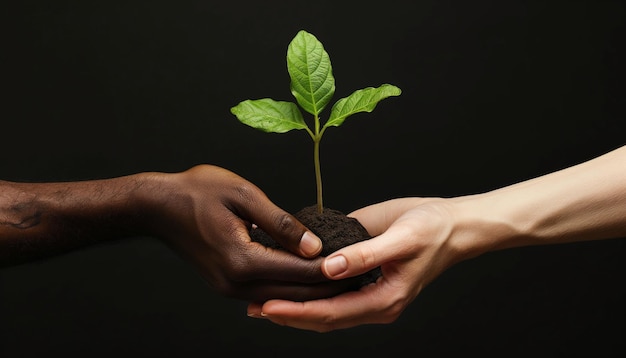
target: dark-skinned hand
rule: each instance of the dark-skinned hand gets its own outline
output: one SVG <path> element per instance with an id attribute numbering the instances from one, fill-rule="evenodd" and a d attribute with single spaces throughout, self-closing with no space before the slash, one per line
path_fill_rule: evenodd
<path id="1" fill-rule="evenodd" d="M 0 181 L 0 266 L 20 264 L 55 255 L 106 240 L 117 240 L 135 236 L 151 236 L 162 240 L 195 268 L 215 291 L 226 296 L 254 302 L 277 298 L 300 301 L 332 296 L 345 290 L 348 284 L 326 278 L 321 271 L 321 258 L 316 257 L 321 250 L 321 241 L 290 214 L 277 206 L 258 187 L 231 171 L 213 165 L 199 165 L 178 173 L 147 172 L 106 179 L 69 182 L 37 183 L 24 183 Z M 253 224 L 271 235 L 285 250 L 272 249 L 251 240 L 248 233 Z"/>

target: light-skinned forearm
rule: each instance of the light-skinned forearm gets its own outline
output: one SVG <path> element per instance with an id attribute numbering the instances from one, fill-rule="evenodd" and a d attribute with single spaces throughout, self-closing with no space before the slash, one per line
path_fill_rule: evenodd
<path id="1" fill-rule="evenodd" d="M 459 236 L 460 241 L 455 244 L 472 257 L 484 252 L 514 247 L 626 237 L 626 145 L 592 160 L 558 171 L 526 181 L 481 194 L 458 198 L 455 213 L 459 223 L 459 231 L 467 233 Z"/>

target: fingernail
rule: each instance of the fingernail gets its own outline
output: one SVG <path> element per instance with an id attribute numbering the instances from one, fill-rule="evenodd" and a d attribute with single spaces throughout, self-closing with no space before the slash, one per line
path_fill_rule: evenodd
<path id="1" fill-rule="evenodd" d="M 252 313 L 248 313 L 247 316 L 252 318 L 256 318 L 260 319 L 261 318 L 265 318 L 260 314 Z"/>
<path id="2" fill-rule="evenodd" d="M 303 235 L 300 242 L 300 247 L 302 251 L 306 254 L 311 256 L 316 255 L 320 252 L 322 247 L 322 243 L 320 239 L 311 232 L 307 230 Z"/>
<path id="3" fill-rule="evenodd" d="M 339 255 L 326 259 L 324 263 L 326 273 L 331 276 L 336 276 L 346 271 L 348 266 L 347 261 L 343 255 Z"/>

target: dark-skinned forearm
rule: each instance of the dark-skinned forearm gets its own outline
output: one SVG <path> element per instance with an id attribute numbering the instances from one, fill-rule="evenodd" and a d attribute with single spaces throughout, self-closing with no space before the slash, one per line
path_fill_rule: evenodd
<path id="1" fill-rule="evenodd" d="M 58 254 L 106 240 L 111 240 L 150 233 L 149 226 L 153 214 L 147 202 L 147 192 L 157 193 L 160 191 L 147 187 L 155 185 L 150 174 L 137 174 L 117 178 L 63 183 L 20 183 L 0 181 L 0 266 L 7 266 Z"/>

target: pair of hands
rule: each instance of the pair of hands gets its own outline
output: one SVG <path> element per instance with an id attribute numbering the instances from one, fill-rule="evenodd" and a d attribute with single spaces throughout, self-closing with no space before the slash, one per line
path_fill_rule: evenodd
<path id="1" fill-rule="evenodd" d="M 200 166 L 175 175 L 176 182 L 188 196 L 188 200 L 172 200 L 167 202 L 167 215 L 176 217 L 173 222 L 184 224 L 179 227 L 165 227 L 157 232 L 166 233 L 166 242 L 195 265 L 209 284 L 220 294 L 249 301 L 248 315 L 252 317 L 264 317 L 278 324 L 322 332 L 373 323 L 388 323 L 394 321 L 415 298 L 424 286 L 456 261 L 459 255 L 449 255 L 453 251 L 447 244 L 448 232 L 445 200 L 412 198 L 393 200 L 364 208 L 349 214 L 361 222 L 374 238 L 342 249 L 325 258 L 316 257 L 321 248 L 319 240 L 292 216 L 272 203 L 259 188 L 235 174 L 224 169 L 210 166 Z M 341 279 L 361 274 L 380 266 L 384 275 L 376 282 L 356 291 L 347 291 Z M 253 223 L 264 230 L 290 252 L 268 248 L 251 241 L 248 232 Z M 333 268 L 345 271 L 338 273 L 331 272 Z"/>
<path id="2" fill-rule="evenodd" d="M 0 181 L 0 267 L 60 253 L 100 241 L 143 235 L 159 237 L 195 266 L 206 280 L 220 294 L 249 301 L 248 314 L 253 317 L 263 317 L 278 324 L 322 332 L 365 324 L 389 323 L 395 320 L 429 282 L 455 263 L 491 251 L 507 248 L 626 237 L 626 166 L 626 145 L 589 161 L 535 178 L 483 193 L 453 198 L 401 198 L 369 206 L 348 214 L 360 221 L 374 238 L 342 248 L 327 257 L 319 257 L 321 242 L 291 215 L 273 204 L 258 187 L 226 169 L 209 165 L 200 165 L 179 173 L 142 173 L 110 179 L 61 183 L 21 183 Z M 351 280 L 343 280 L 369 271 L 381 266 L 382 278 L 358 291 L 350 291 Z M 255 224 L 272 236 L 285 250 L 271 249 L 251 240 L 248 231 Z"/>
<path id="3" fill-rule="evenodd" d="M 50 183 L 24 183 L 0 181 L 0 266 L 12 265 L 59 254 L 102 241 L 145 235 L 159 238 L 195 267 L 209 285 L 219 294 L 251 302 L 247 313 L 254 317 L 265 317 L 279 324 L 320 331 L 324 331 L 367 323 L 381 323 L 393 321 L 428 282 L 450 263 L 441 252 L 446 251 L 445 214 L 437 210 L 437 200 L 403 199 L 372 206 L 352 213 L 376 238 L 341 249 L 328 258 L 320 257 L 321 241 L 293 216 L 272 203 L 258 187 L 232 172 L 213 165 L 198 165 L 182 172 L 172 173 L 147 172 L 109 179 Z M 378 282 L 353 292 L 353 280 L 342 280 L 368 271 L 381 265 L 384 276 Z M 285 250 L 270 248 L 251 240 L 249 232 L 254 224 L 266 232 Z M 331 268 L 346 267 L 344 273 L 332 274 Z M 339 265 L 333 263 L 332 257 L 341 259 Z"/>

